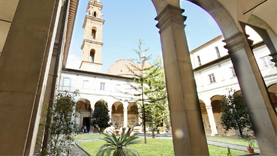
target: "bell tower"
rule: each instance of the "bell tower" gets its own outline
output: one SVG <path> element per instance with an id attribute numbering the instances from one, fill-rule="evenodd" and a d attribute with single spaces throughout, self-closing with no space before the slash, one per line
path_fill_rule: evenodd
<path id="1" fill-rule="evenodd" d="M 83 43 L 81 47 L 82 51 L 82 61 L 80 67 L 81 70 L 89 71 L 94 72 L 101 72 L 101 65 L 102 67 L 101 59 L 102 45 L 103 47 L 102 38 L 102 31 L 103 25 L 105 21 L 103 19 L 103 15 L 101 11 L 103 6 L 100 0 L 90 0 L 88 4 L 87 10 L 87 14 L 85 18 L 83 26 L 84 30 Z"/>

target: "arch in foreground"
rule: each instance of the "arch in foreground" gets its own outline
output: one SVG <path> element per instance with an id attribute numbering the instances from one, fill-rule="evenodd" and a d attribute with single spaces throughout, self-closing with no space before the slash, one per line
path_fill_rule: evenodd
<path id="1" fill-rule="evenodd" d="M 181 137 L 178 135 L 173 135 L 174 151 L 176 155 L 209 155 L 202 121 L 200 108 L 198 102 L 196 88 L 186 40 L 183 23 L 186 18 L 182 16 L 183 10 L 179 7 L 180 0 L 166 0 L 162 1 L 156 0 L 152 0 L 157 12 L 156 20 L 158 21 L 157 27 L 161 30 L 160 31 L 164 63 L 165 75 L 167 83 L 167 90 L 169 98 L 169 105 L 172 128 L 174 134 L 178 132 L 187 134 Z M 225 1 L 211 0 L 207 1 L 199 0 L 188 0 L 199 6 L 208 12 L 217 22 L 224 36 L 226 44 L 225 48 L 227 48 L 231 59 L 248 109 L 250 113 L 252 124 L 254 128 L 256 137 L 261 150 L 261 154 L 272 154 L 277 153 L 276 145 L 277 135 L 277 117 L 271 105 L 263 79 L 260 73 L 251 49 L 251 45 L 243 31 L 243 27 L 240 26 L 240 21 L 245 22 L 256 9 L 253 11 L 241 10 L 233 5 L 230 5 L 231 1 Z M 257 2 L 251 1 L 244 1 L 239 5 L 252 6 Z M 272 5 L 272 1 L 265 5 Z M 233 14 L 242 12 L 242 14 Z M 258 123 L 263 122 L 263 125 Z"/>

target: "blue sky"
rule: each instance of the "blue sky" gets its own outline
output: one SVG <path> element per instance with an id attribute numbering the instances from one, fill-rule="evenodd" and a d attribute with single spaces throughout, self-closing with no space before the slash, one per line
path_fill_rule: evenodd
<path id="1" fill-rule="evenodd" d="M 133 50 L 137 48 L 136 42 L 140 39 L 144 39 L 145 44 L 143 48 L 149 48 L 148 52 L 144 55 L 152 55 L 154 58 L 157 54 L 161 54 L 161 50 L 160 37 L 158 31 L 160 31 L 156 27 L 157 21 L 153 20 L 157 15 L 151 0 L 101 0 L 103 7 L 102 12 L 104 15 L 105 22 L 103 28 L 103 43 L 104 43 L 102 51 L 102 73 L 106 73 L 109 67 L 118 60 L 123 59 L 128 59 L 137 58 L 137 56 Z M 185 30 L 187 38 L 189 49 L 192 50 L 221 34 L 220 30 L 216 23 L 211 16 L 202 9 L 195 5 L 184 0 L 181 0 L 181 8 L 185 9 L 184 16 L 187 16 L 187 20 L 183 23 L 186 25 Z M 83 30 L 82 26 L 86 12 L 87 5 L 89 0 L 80 0 L 75 22 L 73 35 L 69 52 L 69 56 L 66 67 L 78 69 L 80 65 L 82 52 L 81 47 L 83 39 Z"/>

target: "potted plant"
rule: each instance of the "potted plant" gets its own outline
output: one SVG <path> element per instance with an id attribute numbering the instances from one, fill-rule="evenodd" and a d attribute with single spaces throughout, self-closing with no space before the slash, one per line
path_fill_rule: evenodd
<path id="1" fill-rule="evenodd" d="M 152 137 L 154 140 L 156 135 L 155 134 L 155 128 L 152 128 Z"/>
<path id="2" fill-rule="evenodd" d="M 247 146 L 248 153 L 254 153 L 254 148 L 253 148 L 255 143 L 254 139 L 250 136 L 246 135 L 248 136 L 245 136 L 242 138 L 248 142 L 248 148 Z"/>
<path id="3" fill-rule="evenodd" d="M 119 131 L 121 130 L 117 129 L 115 130 L 116 132 L 116 136 L 119 136 Z"/>

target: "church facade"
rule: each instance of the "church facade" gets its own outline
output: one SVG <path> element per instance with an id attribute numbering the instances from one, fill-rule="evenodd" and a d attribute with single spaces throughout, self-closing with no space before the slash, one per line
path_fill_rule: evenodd
<path id="1" fill-rule="evenodd" d="M 106 101 L 113 127 L 118 128 L 130 126 L 132 127 L 137 126 L 141 123 L 138 112 L 140 108 L 133 102 L 137 97 L 133 96 L 134 90 L 131 89 L 130 84 L 133 83 L 133 77 L 131 72 L 128 67 L 136 65 L 132 60 L 118 60 L 110 67 L 107 74 L 101 73 L 101 56 L 103 43 L 102 42 L 102 29 L 104 22 L 103 15 L 101 11 L 102 7 L 103 7 L 100 1 L 92 0 L 88 2 L 87 13 L 85 17 L 83 26 L 84 30 L 83 43 L 81 47 L 82 51 L 82 61 L 79 70 L 69 69 L 63 69 L 61 72 L 60 82 L 58 92 L 62 92 L 65 90 L 72 92 L 78 90 L 79 94 L 76 98 L 77 104 L 81 109 L 77 112 L 78 116 L 75 120 L 78 125 L 78 131 L 81 131 L 81 127 L 85 126 L 89 128 L 89 132 L 93 132 L 93 127 L 89 124 L 94 111 L 97 106 L 97 101 L 102 100 Z"/>

